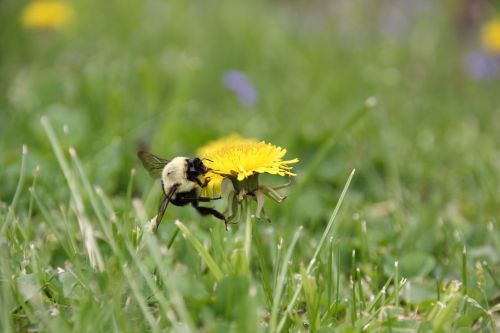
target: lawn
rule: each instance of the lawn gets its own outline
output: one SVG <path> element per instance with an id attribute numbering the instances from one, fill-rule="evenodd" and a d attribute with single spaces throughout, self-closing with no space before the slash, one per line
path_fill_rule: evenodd
<path id="1" fill-rule="evenodd" d="M 164 1 L 160 0 L 51 2 L 63 6 L 57 10 L 37 8 L 28 16 L 29 1 L 4 0 L 0 4 L 0 328 L 0 332 L 496 332 L 500 326 L 500 101 L 498 94 L 500 76 L 500 8 L 487 1 L 336 0 L 332 1 Z M 235 134 L 286 148 L 285 160 L 297 159 L 289 186 L 278 191 L 287 198 L 280 203 L 265 197 L 265 216 L 257 217 L 255 200 L 241 202 L 242 213 L 226 231 L 222 221 L 200 215 L 191 207 L 169 206 L 156 233 L 150 223 L 157 213 L 161 194 L 160 182 L 151 178 L 137 157 L 137 150 L 148 150 L 162 157 L 196 156 L 207 143 Z M 230 214 L 231 182 L 226 182 L 221 199 L 204 205 Z M 288 182 L 289 177 L 261 173 L 260 183 L 275 187 Z"/>

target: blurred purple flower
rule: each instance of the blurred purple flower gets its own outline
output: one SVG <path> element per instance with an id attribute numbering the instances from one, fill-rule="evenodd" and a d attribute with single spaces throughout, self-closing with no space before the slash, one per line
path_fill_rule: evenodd
<path id="1" fill-rule="evenodd" d="M 468 53 L 464 55 L 463 66 L 465 71 L 472 79 L 479 80 L 492 80 L 500 77 L 500 58 L 492 56 L 481 52 L 473 51 Z"/>
<path id="2" fill-rule="evenodd" d="M 257 92 L 254 86 L 250 81 L 246 74 L 236 70 L 232 70 L 225 73 L 223 77 L 223 85 L 228 89 L 232 91 L 236 94 L 238 99 L 241 104 L 248 107 L 250 106 L 254 106 L 257 100 Z"/>
<path id="3" fill-rule="evenodd" d="M 438 6 L 431 1 L 399 0 L 381 2 L 378 13 L 378 25 L 383 36 L 392 40 L 402 42 L 407 41 L 411 33 L 415 31 L 415 27 L 418 22 L 418 17 L 429 17 L 429 14 Z"/>

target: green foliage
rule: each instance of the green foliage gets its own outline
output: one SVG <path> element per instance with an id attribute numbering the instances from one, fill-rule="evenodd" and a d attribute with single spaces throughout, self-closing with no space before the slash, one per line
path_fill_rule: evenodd
<path id="1" fill-rule="evenodd" d="M 308 332 L 497 332 L 500 318 L 500 261 L 498 148 L 499 144 L 498 81 L 475 81 L 462 69 L 466 52 L 479 51 L 476 24 L 464 24 L 466 7 L 452 1 L 368 2 L 345 0 L 331 2 L 229 1 L 194 2 L 146 0 L 129 2 L 73 1 L 76 21 L 61 31 L 25 29 L 18 20 L 26 1 L 7 0 L 0 3 L 0 263 L 0 332 Z M 192 156 L 206 141 L 235 132 L 286 147 L 288 156 L 301 158 L 284 203 L 266 202 L 266 214 L 272 222 L 251 217 L 226 232 L 222 222 L 198 216 L 192 208 L 169 206 L 157 235 L 151 232 L 149 221 L 157 211 L 160 189 L 140 166 L 135 151 L 146 148 L 162 156 Z M 225 74 L 234 69 L 246 74 L 258 92 L 255 105 L 244 104 L 222 83 Z M 269 184 L 281 184 L 283 179 L 268 176 Z M 226 200 L 214 203 L 222 212 Z"/>

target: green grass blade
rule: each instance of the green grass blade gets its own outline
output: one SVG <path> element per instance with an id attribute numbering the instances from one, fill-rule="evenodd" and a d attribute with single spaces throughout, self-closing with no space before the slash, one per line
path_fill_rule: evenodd
<path id="1" fill-rule="evenodd" d="M 273 303 L 273 293 L 271 285 L 270 277 L 270 273 L 266 263 L 265 256 L 265 249 L 261 241 L 261 235 L 258 227 L 257 226 L 253 229 L 254 231 L 254 237 L 253 237 L 255 244 L 255 248 L 257 253 L 257 257 L 259 265 L 261 272 L 261 278 L 262 286 L 265 296 L 268 307 L 271 308 Z"/>
<path id="2" fill-rule="evenodd" d="M 69 152 L 78 173 L 84 189 L 89 199 L 94 212 L 96 214 L 98 222 L 100 223 L 101 228 L 105 235 L 109 243 L 113 243 L 112 240 L 113 237 L 108 223 L 105 220 L 104 213 L 99 205 L 89 180 L 88 179 L 79 160 L 75 149 L 70 147 Z"/>
<path id="3" fill-rule="evenodd" d="M 276 332 L 276 328 L 279 310 L 280 301 L 286 281 L 286 277 L 290 260 L 294 249 L 297 242 L 301 234 L 303 227 L 301 226 L 294 234 L 292 241 L 281 264 L 281 269 L 280 269 L 273 295 L 273 302 L 271 312 L 271 317 L 269 327 L 269 332 Z"/>
<path id="4" fill-rule="evenodd" d="M 8 225 L 12 219 L 14 215 L 15 208 L 20 197 L 25 178 L 26 161 L 26 157 L 28 153 L 28 147 L 25 145 L 23 145 L 22 150 L 22 155 L 21 162 L 20 173 L 18 181 L 14 195 L 8 210 L 7 216 L 4 221 L 1 232 L 4 233 Z"/>
<path id="5" fill-rule="evenodd" d="M 33 173 L 33 179 L 32 184 L 29 189 L 30 195 L 28 210 L 27 216 L 26 219 L 28 222 L 31 218 L 33 213 L 33 211 L 34 200 L 31 194 L 36 188 L 37 181 L 40 171 L 40 169 L 38 165 L 37 165 L 34 172 Z"/>
<path id="6" fill-rule="evenodd" d="M 394 280 L 395 284 L 394 283 L 395 302 L 395 306 L 398 307 L 399 307 L 399 293 L 400 289 L 399 272 L 399 262 L 397 261 L 395 261 L 394 266 L 395 276 Z"/>
<path id="7" fill-rule="evenodd" d="M 325 241 L 329 235 L 331 229 L 335 220 L 341 205 L 345 197 L 350 184 L 355 172 L 355 169 L 353 169 L 349 176 L 345 185 L 342 191 L 336 206 L 332 214 L 320 240 L 317 246 L 313 256 L 310 261 L 306 271 L 309 274 L 314 265 L 319 254 L 322 248 Z M 277 330 L 281 331 L 285 323 L 286 319 L 293 307 L 297 299 L 302 288 L 302 284 L 299 285 L 292 298 L 290 302 L 287 306 L 281 319 Z"/>
<path id="8" fill-rule="evenodd" d="M 174 324 L 178 321 L 175 315 L 176 312 L 183 318 L 183 322 L 189 327 L 193 328 L 194 326 L 182 300 L 179 302 L 179 296 L 170 289 L 167 294 L 173 299 L 172 303 L 168 301 L 162 290 L 159 289 L 152 276 L 134 249 L 127 237 L 123 237 L 123 242 L 128 253 L 139 271 L 141 276 L 152 291 L 163 311 L 164 318 Z M 157 267 L 163 267 L 164 263 L 163 264 L 156 254 L 160 253 L 160 249 L 154 238 L 148 232 L 145 243 L 149 251 L 156 263 Z M 101 188 L 97 186 L 96 192 L 107 212 L 110 219 L 115 217 L 111 203 Z M 125 263 L 123 254 L 113 239 L 111 243 L 116 255 Z M 124 228 L 122 224 L 118 224 L 117 227 L 119 231 L 118 235 L 122 236 L 127 234 L 127 230 L 123 230 Z M 162 274 L 164 285 L 170 287 L 170 283 L 165 279 L 166 274 Z M 171 304 L 176 307 L 176 311 L 173 311 Z M 98 205 L 97 201 L 95 204 Z"/>
<path id="9" fill-rule="evenodd" d="M 0 298 L 0 315 L 1 321 L 0 327 L 2 332 L 9 333 L 13 332 L 12 318 L 11 313 L 11 309 L 15 308 L 14 298 L 12 294 L 11 283 L 11 279 L 12 275 L 10 261 L 11 259 L 9 254 L 8 243 L 3 233 L 0 236 L 0 291 L 1 289 Z"/>
<path id="10" fill-rule="evenodd" d="M 40 121 L 45 130 L 57 159 L 68 184 L 72 198 L 75 204 L 74 209 L 75 214 L 79 223 L 80 231 L 85 241 L 88 256 L 92 267 L 97 269 L 103 272 L 104 268 L 101 254 L 95 238 L 95 233 L 88 219 L 85 214 L 85 209 L 83 200 L 79 190 L 77 181 L 71 170 L 65 157 L 62 148 L 52 127 L 47 117 L 43 116 Z"/>
<path id="11" fill-rule="evenodd" d="M 169 299 L 172 306 L 175 310 L 181 320 L 182 323 L 188 327 L 190 331 L 195 331 L 195 326 L 194 321 L 181 294 L 175 289 L 175 285 L 172 284 L 170 277 L 173 269 L 166 267 L 164 258 L 162 258 L 159 243 L 158 245 L 157 237 L 151 232 L 147 232 L 145 235 L 145 244 L 156 265 L 161 279 L 166 290 L 166 294 L 169 295 Z"/>
<path id="12" fill-rule="evenodd" d="M 45 130 L 57 160 L 65 177 L 76 205 L 76 209 L 80 212 L 84 213 L 84 207 L 83 200 L 79 192 L 79 191 L 76 179 L 73 174 L 65 157 L 61 146 L 53 129 L 47 117 L 43 116 L 40 121 Z"/>
<path id="13" fill-rule="evenodd" d="M 361 269 L 358 267 L 356 270 L 357 275 L 358 289 L 359 297 L 360 301 L 361 311 L 365 311 L 366 307 L 366 305 L 363 288 L 363 282 L 361 273 Z"/>
<path id="14" fill-rule="evenodd" d="M 191 232 L 183 223 L 177 220 L 175 224 L 183 233 L 184 235 L 193 246 L 198 253 L 202 258 L 218 282 L 221 280 L 224 274 L 213 258 L 203 246 L 201 243 Z"/>
<path id="15" fill-rule="evenodd" d="M 329 249 L 328 253 L 326 269 L 327 271 L 326 280 L 327 308 L 328 310 L 324 313 L 329 313 L 331 309 L 331 302 L 333 290 L 333 275 L 334 277 L 333 268 L 334 253 L 333 242 L 333 237 L 330 237 L 329 242 Z"/>
<path id="16" fill-rule="evenodd" d="M 466 295 L 468 294 L 468 286 L 467 259 L 467 250 L 465 245 L 464 245 L 462 253 L 462 274 L 463 290 L 463 294 Z"/>
<path id="17" fill-rule="evenodd" d="M 351 306 L 351 323 L 353 327 L 354 327 L 357 320 L 357 306 L 356 285 L 356 252 L 357 251 L 353 250 L 351 256 L 352 265 L 351 266 L 351 273 L 350 277 L 352 297 Z"/>

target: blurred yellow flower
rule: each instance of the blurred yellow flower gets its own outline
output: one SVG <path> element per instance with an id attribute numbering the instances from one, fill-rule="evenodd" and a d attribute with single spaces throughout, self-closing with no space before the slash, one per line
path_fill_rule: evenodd
<path id="1" fill-rule="evenodd" d="M 276 174 L 282 176 L 296 176 L 291 172 L 292 168 L 289 164 L 297 163 L 299 159 L 283 160 L 283 157 L 286 153 L 286 149 L 261 141 L 260 142 L 254 139 L 243 138 L 238 135 L 233 135 L 211 142 L 210 142 L 199 150 L 199 156 L 208 159 L 203 162 L 212 170 L 206 176 L 211 178 L 208 184 L 209 191 L 215 190 L 216 192 L 221 193 L 221 184 L 224 178 L 229 178 L 233 181 L 241 182 L 255 175 L 263 173 Z"/>
<path id="2" fill-rule="evenodd" d="M 21 19 L 23 26 L 27 28 L 50 29 L 59 29 L 65 26 L 72 21 L 74 12 L 73 7 L 64 1 L 58 0 L 36 0 L 29 3 L 23 10 Z"/>
<path id="3" fill-rule="evenodd" d="M 490 52 L 495 53 L 500 53 L 500 19 L 493 19 L 484 24 L 481 30 L 481 41 L 485 49 Z"/>

